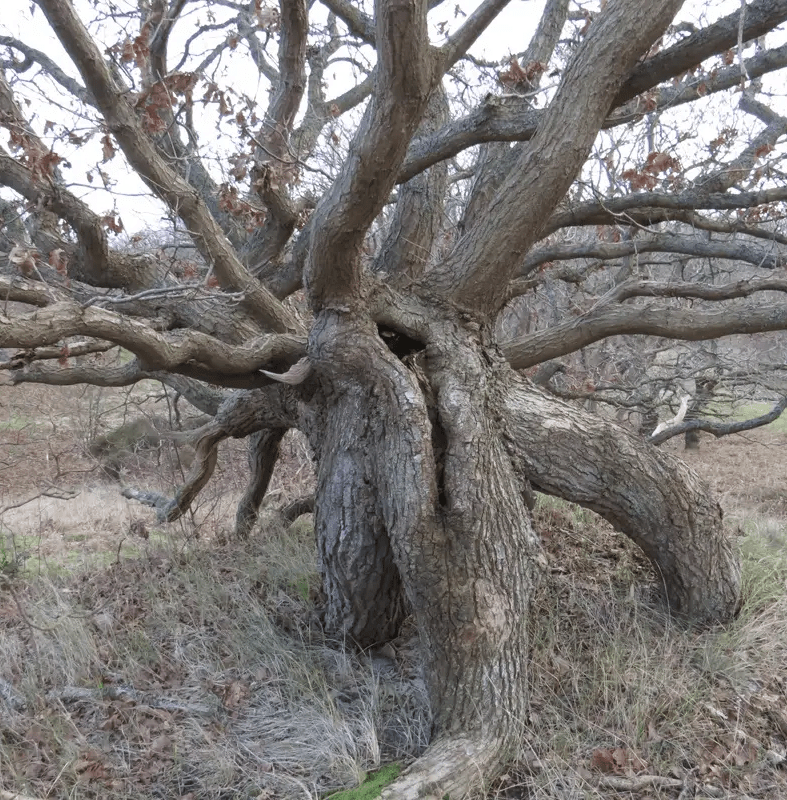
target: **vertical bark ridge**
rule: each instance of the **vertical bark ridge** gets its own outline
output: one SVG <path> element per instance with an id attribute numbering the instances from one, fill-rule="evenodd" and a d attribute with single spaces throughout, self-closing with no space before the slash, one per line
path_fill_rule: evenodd
<path id="1" fill-rule="evenodd" d="M 416 620 L 424 655 L 426 680 L 434 716 L 433 741 L 423 758 L 410 767 L 385 793 L 390 797 L 462 796 L 498 770 L 517 743 L 527 704 L 528 615 L 531 596 L 543 568 L 540 546 L 521 496 L 521 483 L 504 448 L 496 405 L 501 401 L 497 372 L 509 370 L 503 361 L 496 362 L 469 336 L 455 335 L 450 348 L 429 356 L 426 367 L 436 389 L 438 421 L 446 437 L 444 468 L 445 504 L 439 502 L 427 402 L 416 376 L 386 348 L 372 324 L 365 325 L 336 311 L 318 314 L 308 352 L 328 389 L 328 436 L 323 439 L 318 475 L 317 532 L 330 592 L 341 583 L 331 602 L 353 610 L 377 602 L 362 592 L 380 579 L 371 560 L 358 557 L 365 548 L 379 560 L 381 542 L 389 541 L 395 565 Z"/>

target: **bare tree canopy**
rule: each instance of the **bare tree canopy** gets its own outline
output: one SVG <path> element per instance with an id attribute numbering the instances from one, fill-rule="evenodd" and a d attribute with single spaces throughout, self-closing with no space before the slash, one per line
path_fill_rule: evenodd
<path id="1" fill-rule="evenodd" d="M 0 37 L 0 125 L 8 136 L 0 148 L 0 347 L 10 351 L 0 365 L 13 383 L 128 385 L 148 378 L 160 379 L 212 418 L 192 434 L 197 459 L 175 498 L 126 489 L 127 494 L 153 506 L 163 521 L 177 519 L 211 478 L 221 439 L 249 437 L 251 477 L 237 513 L 237 535 L 250 534 L 286 429 L 300 429 L 311 444 L 317 476 L 315 523 L 327 627 L 363 648 L 389 642 L 412 613 L 419 631 L 434 722 L 431 748 L 386 791 L 387 798 L 462 796 L 499 770 L 526 710 L 527 613 L 544 561 L 527 506 L 532 487 L 591 507 L 636 541 L 658 569 L 670 610 L 702 624 L 727 621 L 739 608 L 740 569 L 709 488 L 679 460 L 655 447 L 678 428 L 647 438 L 569 400 L 601 399 L 622 409 L 665 401 L 657 369 L 666 369 L 663 339 L 694 342 L 787 330 L 785 205 L 787 0 L 714 3 L 624 0 L 528 2 L 518 14 L 538 22 L 522 41 L 480 45 L 488 29 L 514 10 L 503 0 L 446 5 L 425 0 L 233 2 L 35 0 Z M 708 398 L 720 379 L 693 349 L 685 373 Z M 725 433 L 740 429 L 691 417 L 679 429 Z M 109 367 L 103 354 L 118 346 L 133 356 Z M 781 350 L 769 362 L 776 377 L 785 361 Z M 643 360 L 641 342 L 650 341 L 653 358 Z"/>

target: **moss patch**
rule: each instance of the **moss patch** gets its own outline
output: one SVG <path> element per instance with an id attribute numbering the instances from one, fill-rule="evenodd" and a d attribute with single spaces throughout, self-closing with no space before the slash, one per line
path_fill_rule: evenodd
<path id="1" fill-rule="evenodd" d="M 379 797 L 383 789 L 397 778 L 401 771 L 401 765 L 398 763 L 392 763 L 369 775 L 363 783 L 356 788 L 339 792 L 329 796 L 331 800 L 372 800 Z"/>

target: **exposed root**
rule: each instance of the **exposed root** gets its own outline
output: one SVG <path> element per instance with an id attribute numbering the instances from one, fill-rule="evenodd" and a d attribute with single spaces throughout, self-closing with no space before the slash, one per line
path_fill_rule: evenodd
<path id="1" fill-rule="evenodd" d="M 468 736 L 439 739 L 428 748 L 425 754 L 404 771 L 399 777 L 382 792 L 380 800 L 442 800 L 446 797 L 459 800 L 481 790 L 500 773 L 503 761 L 509 755 L 499 738 L 489 739 Z"/>

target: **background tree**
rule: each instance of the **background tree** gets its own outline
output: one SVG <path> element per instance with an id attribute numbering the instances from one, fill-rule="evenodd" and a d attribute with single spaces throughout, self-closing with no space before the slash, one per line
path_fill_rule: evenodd
<path id="1" fill-rule="evenodd" d="M 0 159 L 7 270 L 1 277 L 0 347 L 18 349 L 4 364 L 14 382 L 125 384 L 156 377 L 214 418 L 195 434 L 197 459 L 174 499 L 128 491 L 156 507 L 162 520 L 178 518 L 211 476 L 219 440 L 249 436 L 252 474 L 236 518 L 238 535 L 249 534 L 286 429 L 299 428 L 311 443 L 317 474 L 315 523 L 328 626 L 364 648 L 392 639 L 408 612 L 417 620 L 434 720 L 432 745 L 388 791 L 394 797 L 460 795 L 496 771 L 514 743 L 526 709 L 527 614 L 543 561 L 527 508 L 531 486 L 596 510 L 637 542 L 658 569 L 671 609 L 700 622 L 725 621 L 739 608 L 739 570 L 716 503 L 694 472 L 632 431 L 545 393 L 519 373 L 616 337 L 646 335 L 693 341 L 785 329 L 782 214 L 781 139 L 787 131 L 769 76 L 787 64 L 787 50 L 767 36 L 787 19 L 785 0 L 755 0 L 719 17 L 675 1 L 610 0 L 600 5 L 549 0 L 528 48 L 493 63 L 472 55 L 471 47 L 508 4 L 495 0 L 449 12 L 425 0 L 378 0 L 373 8 L 337 0 L 282 0 L 281 4 L 160 2 L 84 7 L 62 0 L 36 0 L 30 23 L 47 22 L 68 58 L 28 34 L 0 37 L 6 53 L 0 77 L 0 120 L 10 136 Z M 143 211 L 156 202 L 173 222 L 169 241 L 124 236 L 120 207 Z M 139 177 L 149 202 L 123 206 L 124 170 Z M 114 345 L 136 358 L 112 369 L 90 359 Z M 83 172 L 103 191 L 85 191 Z M 110 213 L 96 204 L 118 196 Z"/>

